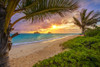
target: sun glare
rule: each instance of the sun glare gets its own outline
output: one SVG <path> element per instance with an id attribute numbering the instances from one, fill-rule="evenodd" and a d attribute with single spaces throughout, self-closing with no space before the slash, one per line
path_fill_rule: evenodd
<path id="1" fill-rule="evenodd" d="M 53 25 L 52 28 L 55 29 L 58 27 L 55 25 Z"/>

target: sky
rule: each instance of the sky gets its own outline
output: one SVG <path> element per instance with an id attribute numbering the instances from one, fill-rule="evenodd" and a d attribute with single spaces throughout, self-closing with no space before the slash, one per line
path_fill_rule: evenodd
<path id="1" fill-rule="evenodd" d="M 16 32 L 23 33 L 35 33 L 33 32 L 37 31 L 41 33 L 49 33 L 47 32 L 55 33 L 80 33 L 81 32 L 80 28 L 73 23 L 73 18 L 71 17 L 76 16 L 77 16 L 80 11 L 81 11 L 81 9 L 85 8 L 89 10 L 87 11 L 95 10 L 96 11 L 100 11 L 100 0 L 79 0 L 79 5 L 80 5 L 79 9 L 75 11 L 72 13 L 70 13 L 66 12 L 66 16 L 65 17 L 61 17 L 58 15 L 52 15 L 52 17 L 48 19 L 46 19 L 43 21 L 31 23 L 31 21 L 27 21 L 23 20 L 17 23 L 14 27 L 15 29 L 12 33 Z M 13 16 L 11 20 L 13 22 L 17 19 L 25 15 L 23 14 L 17 14 Z M 98 24 L 100 24 L 99 22 Z"/>

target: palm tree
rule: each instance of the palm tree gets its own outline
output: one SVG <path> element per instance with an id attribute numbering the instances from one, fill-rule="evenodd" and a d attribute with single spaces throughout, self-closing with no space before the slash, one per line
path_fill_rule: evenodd
<path id="1" fill-rule="evenodd" d="M 82 11 L 80 13 L 80 19 L 78 16 L 78 20 L 76 17 L 73 17 L 74 21 L 74 25 L 75 24 L 81 28 L 82 29 L 82 33 L 83 35 L 85 31 L 89 26 L 94 27 L 96 26 L 97 22 L 99 22 L 100 20 L 99 21 L 100 17 L 100 13 L 98 12 L 94 12 L 93 10 L 87 13 L 87 9 L 82 9 Z"/>
<path id="2" fill-rule="evenodd" d="M 36 19 L 39 20 L 45 18 L 46 16 L 50 16 L 53 12 L 53 14 L 56 13 L 60 15 L 64 14 L 62 12 L 68 11 L 72 11 L 77 9 L 78 7 L 77 1 L 76 3 L 75 0 L 0 0 L 0 67 L 9 67 L 9 61 L 8 63 L 9 56 L 9 52 L 11 48 L 11 39 L 17 35 L 19 34 L 17 33 L 13 34 L 15 35 L 10 36 L 10 32 L 14 30 L 13 26 L 21 20 L 24 19 L 28 20 L 32 20 Z M 12 16 L 16 14 L 17 13 L 23 13 L 26 15 L 18 19 L 14 22 L 11 22 L 11 20 Z"/>

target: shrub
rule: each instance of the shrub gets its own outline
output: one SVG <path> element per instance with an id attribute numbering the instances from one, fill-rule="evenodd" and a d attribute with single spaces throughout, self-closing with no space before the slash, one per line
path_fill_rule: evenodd
<path id="1" fill-rule="evenodd" d="M 66 51 L 63 53 L 61 53 L 53 57 L 42 61 L 34 65 L 33 67 L 99 67 L 100 66 L 99 62 L 100 64 L 100 58 L 99 60 L 100 56 L 99 57 L 100 54 L 95 54 L 98 53 L 93 50 L 89 50 L 85 49 L 81 51 L 73 51 L 75 50 Z"/>
<path id="2" fill-rule="evenodd" d="M 55 55 L 55 56 L 45 60 L 41 61 L 33 66 L 34 67 L 100 67 L 100 36 L 97 36 L 93 37 L 78 37 L 68 41 L 62 44 L 62 46 L 65 48 L 63 49 L 70 48 L 70 51 L 66 51 L 57 55 Z"/>
<path id="3" fill-rule="evenodd" d="M 64 43 L 62 45 L 64 49 L 68 48 L 75 49 L 81 49 L 83 47 L 89 48 L 90 49 L 91 48 L 93 44 L 100 42 L 100 41 L 99 37 L 79 37 L 75 38 Z"/>
<path id="4" fill-rule="evenodd" d="M 85 35 L 90 37 L 97 36 L 97 35 L 100 36 L 100 27 L 98 27 L 94 29 L 88 29 L 85 33 Z"/>

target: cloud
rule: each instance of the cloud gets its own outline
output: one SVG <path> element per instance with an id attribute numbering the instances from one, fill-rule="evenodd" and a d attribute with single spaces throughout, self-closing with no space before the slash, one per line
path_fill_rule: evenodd
<path id="1" fill-rule="evenodd" d="M 37 31 L 41 29 L 41 30 L 46 31 L 46 29 L 50 28 L 52 25 L 56 25 L 67 24 L 70 22 L 71 24 L 73 21 L 73 17 L 72 19 L 73 16 L 78 17 L 78 15 L 79 11 L 83 8 L 87 8 L 88 10 L 88 7 L 90 11 L 92 8 L 92 7 L 88 5 L 91 5 L 92 3 L 95 4 L 93 3 L 97 4 L 100 4 L 100 0 L 79 0 L 80 4 L 79 3 L 80 7 L 79 10 L 77 10 L 72 13 L 66 13 L 66 16 L 64 17 L 63 18 L 58 15 L 54 15 L 50 18 L 49 19 L 45 19 L 44 22 L 40 21 L 42 22 L 37 22 L 33 24 L 30 24 L 31 21 L 22 21 L 15 25 L 15 33 L 16 31 L 21 32 L 26 32 L 33 31 Z M 14 21 L 20 17 L 24 16 L 22 15 L 24 14 L 16 14 L 12 19 L 12 21 Z M 74 25 L 71 25 L 73 26 L 69 26 L 72 28 L 78 28 Z M 62 30 L 61 28 L 60 31 Z M 63 31 L 65 31 L 64 29 Z"/>
<path id="2" fill-rule="evenodd" d="M 53 16 L 50 18 L 49 19 L 46 19 L 44 21 L 41 21 L 41 22 L 36 22 L 36 23 L 31 24 L 31 21 L 22 21 L 22 22 L 20 22 L 19 23 L 15 25 L 15 31 L 14 32 L 19 32 L 19 33 L 22 33 L 23 32 L 23 33 L 26 33 L 26 32 L 32 32 L 32 31 L 34 32 L 34 31 L 41 31 L 42 32 L 43 31 L 43 32 L 46 32 L 47 31 L 48 32 L 48 28 L 50 30 L 49 28 L 51 28 L 52 27 L 52 25 L 58 25 L 59 27 L 60 25 L 65 24 L 67 28 L 66 29 L 68 29 L 68 27 L 71 27 L 72 29 L 75 28 L 76 26 L 73 25 L 70 25 L 70 24 L 72 24 L 73 18 L 72 18 L 73 14 L 77 15 L 78 11 L 76 11 L 72 13 L 66 13 L 66 16 L 62 18 L 62 17 L 59 16 L 59 15 L 55 15 L 55 16 Z M 61 29 L 60 27 L 59 29 Z M 67 24 L 67 25 L 66 24 Z M 70 26 L 69 25 L 70 25 Z M 64 29 L 64 28 L 63 29 Z M 60 31 L 61 31 L 61 30 Z"/>

